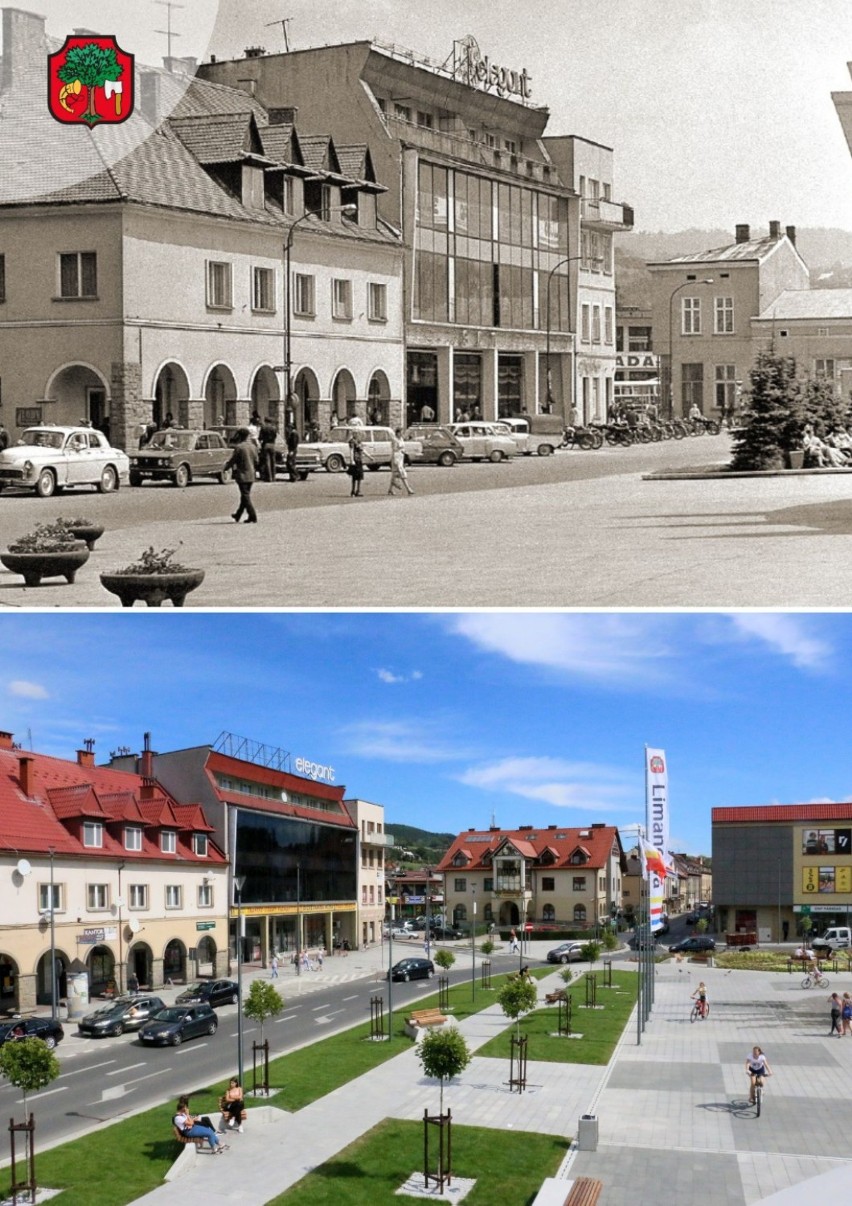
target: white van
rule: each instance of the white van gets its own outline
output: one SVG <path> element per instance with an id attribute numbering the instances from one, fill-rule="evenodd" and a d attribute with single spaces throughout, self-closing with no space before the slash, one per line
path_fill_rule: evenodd
<path id="1" fill-rule="evenodd" d="M 829 927 L 823 935 L 812 939 L 810 945 L 814 951 L 827 950 L 834 951 L 840 949 L 849 949 L 852 944 L 852 929 L 843 926 Z"/>

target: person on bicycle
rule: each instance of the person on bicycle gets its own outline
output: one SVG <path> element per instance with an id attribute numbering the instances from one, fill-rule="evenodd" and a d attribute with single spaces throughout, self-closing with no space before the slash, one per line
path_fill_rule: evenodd
<path id="1" fill-rule="evenodd" d="M 754 1046 L 751 1055 L 745 1060 L 745 1067 L 750 1079 L 750 1091 L 749 1100 L 750 1104 L 755 1104 L 755 1091 L 758 1081 L 762 1087 L 764 1077 L 773 1075 L 764 1054 L 759 1046 Z"/>
<path id="2" fill-rule="evenodd" d="M 706 987 L 703 981 L 700 981 L 697 989 L 691 996 L 693 1000 L 697 1000 L 697 1007 L 699 1012 L 702 1016 L 706 1016 L 707 1010 L 707 994 Z"/>

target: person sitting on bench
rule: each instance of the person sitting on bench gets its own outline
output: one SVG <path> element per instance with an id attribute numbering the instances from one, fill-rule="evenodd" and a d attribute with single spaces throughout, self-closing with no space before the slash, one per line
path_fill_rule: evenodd
<path id="1" fill-rule="evenodd" d="M 222 1098 L 222 1114 L 228 1118 L 227 1126 L 231 1128 L 236 1127 L 241 1134 L 244 1129 L 243 1125 L 244 1101 L 243 1090 L 237 1077 L 232 1077 L 229 1086 Z"/>
<path id="2" fill-rule="evenodd" d="M 173 1118 L 173 1124 L 184 1136 L 190 1139 L 207 1139 L 214 1154 L 221 1154 L 227 1145 L 222 1144 L 208 1118 L 196 1118 L 189 1112 L 189 1099 L 185 1095 L 178 1099 L 176 1112 Z"/>

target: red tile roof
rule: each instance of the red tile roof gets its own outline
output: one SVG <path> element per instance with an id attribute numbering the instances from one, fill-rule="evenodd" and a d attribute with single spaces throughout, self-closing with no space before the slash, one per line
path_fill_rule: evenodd
<path id="1" fill-rule="evenodd" d="M 726 807 L 713 808 L 711 814 L 711 823 L 764 822 L 785 821 L 783 822 L 852 821 L 852 802 L 819 803 Z"/>
<path id="2" fill-rule="evenodd" d="M 604 867 L 616 842 L 621 853 L 620 840 L 616 826 L 603 825 L 598 827 L 573 828 L 548 826 L 541 829 L 524 828 L 515 830 L 468 830 L 456 838 L 436 869 L 442 872 L 454 870 L 453 859 L 460 851 L 470 859 L 465 865 L 467 870 L 486 869 L 491 865 L 491 857 L 499 847 L 509 843 L 525 858 L 538 859 L 548 850 L 555 856 L 551 866 L 570 866 L 569 859 L 574 850 L 581 848 L 590 855 L 585 867 Z"/>

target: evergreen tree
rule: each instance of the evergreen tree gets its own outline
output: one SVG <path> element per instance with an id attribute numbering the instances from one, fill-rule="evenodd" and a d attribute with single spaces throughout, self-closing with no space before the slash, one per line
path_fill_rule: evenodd
<path id="1" fill-rule="evenodd" d="M 750 386 L 745 392 L 746 404 L 742 414 L 741 426 L 735 438 L 732 470 L 759 470 L 783 467 L 785 452 L 800 446 L 801 434 L 805 419 L 801 387 L 796 377 L 795 358 L 777 356 L 771 352 L 761 350 L 750 373 Z"/>
<path id="2" fill-rule="evenodd" d="M 832 381 L 822 378 L 808 379 L 805 384 L 803 394 L 803 406 L 806 421 L 813 423 L 816 434 L 821 438 L 840 427 L 845 427 L 852 419 L 852 410 L 848 399 L 844 399 L 835 392 Z"/>

